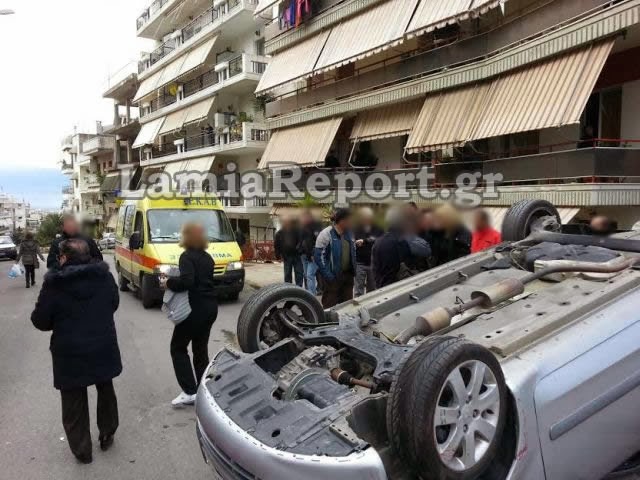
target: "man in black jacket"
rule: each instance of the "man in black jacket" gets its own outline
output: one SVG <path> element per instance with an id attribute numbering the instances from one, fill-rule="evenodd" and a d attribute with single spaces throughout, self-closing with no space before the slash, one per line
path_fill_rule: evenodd
<path id="1" fill-rule="evenodd" d="M 285 217 L 282 222 L 282 228 L 275 234 L 274 245 L 275 255 L 277 259 L 282 259 L 284 266 L 284 281 L 287 283 L 293 283 L 292 270 L 295 275 L 295 284 L 301 288 L 303 284 L 303 266 L 301 256 L 299 250 L 300 238 L 301 240 L 300 232 L 292 217 Z"/>
<path id="2" fill-rule="evenodd" d="M 356 256 L 355 298 L 375 290 L 375 282 L 371 267 L 372 248 L 376 240 L 384 234 L 382 230 L 374 224 L 374 213 L 369 207 L 363 207 L 358 213 L 358 225 L 355 230 L 354 234 L 355 238 Z"/>
<path id="3" fill-rule="evenodd" d="M 315 219 L 310 211 L 306 211 L 302 214 L 301 221 L 301 232 L 299 250 L 302 259 L 305 288 L 314 295 L 318 294 L 317 281 L 317 274 L 318 268 L 314 260 L 314 251 L 317 238 L 323 228 L 319 221 Z"/>
<path id="4" fill-rule="evenodd" d="M 120 375 L 122 367 L 114 319 L 114 314 L 119 304 L 118 289 L 107 264 L 103 262 L 92 262 L 88 245 L 81 239 L 73 238 L 59 244 L 59 269 L 49 271 L 45 276 L 44 283 L 31 318 L 32 322 L 37 329 L 52 332 L 50 346 L 53 362 L 54 387 L 61 391 L 63 424 L 71 450 L 81 463 L 92 463 L 92 447 L 87 392 L 87 386 L 95 385 L 97 390 L 97 419 L 101 450 L 107 450 L 113 443 L 113 437 L 118 426 L 118 415 L 117 402 L 112 379 Z"/>
<path id="5" fill-rule="evenodd" d="M 97 261 L 102 261 L 103 257 L 97 245 L 94 240 L 81 234 L 78 223 L 74 216 L 69 214 L 63 216 L 63 230 L 60 236 L 54 240 L 51 244 L 47 258 L 47 269 L 55 269 L 60 268 L 59 259 L 60 255 L 59 246 L 63 241 L 71 239 L 81 239 L 88 245 L 90 258 Z"/>

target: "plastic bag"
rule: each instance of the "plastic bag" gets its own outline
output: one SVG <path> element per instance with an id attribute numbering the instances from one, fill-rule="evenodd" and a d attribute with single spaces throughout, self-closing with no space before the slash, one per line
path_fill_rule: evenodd
<path id="1" fill-rule="evenodd" d="M 13 279 L 24 275 L 24 271 L 20 265 L 18 264 L 14 264 L 10 270 L 8 276 Z"/>

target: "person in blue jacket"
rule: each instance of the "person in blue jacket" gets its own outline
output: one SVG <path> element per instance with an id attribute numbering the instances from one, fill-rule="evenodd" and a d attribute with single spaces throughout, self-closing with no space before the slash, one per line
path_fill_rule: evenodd
<path id="1" fill-rule="evenodd" d="M 324 308 L 329 308 L 352 299 L 353 297 L 354 280 L 356 269 L 356 250 L 353 235 L 351 231 L 351 212 L 347 209 L 337 209 L 333 217 L 333 225 L 326 228 L 318 235 L 314 252 L 314 259 L 321 277 L 323 285 L 322 303 Z"/>

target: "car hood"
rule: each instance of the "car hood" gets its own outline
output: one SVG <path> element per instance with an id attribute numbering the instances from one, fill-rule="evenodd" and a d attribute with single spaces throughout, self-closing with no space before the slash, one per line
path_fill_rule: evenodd
<path id="1" fill-rule="evenodd" d="M 16 247 L 17 246 L 13 243 L 10 243 L 6 244 L 0 244 L 0 250 L 7 249 L 15 249 Z"/>

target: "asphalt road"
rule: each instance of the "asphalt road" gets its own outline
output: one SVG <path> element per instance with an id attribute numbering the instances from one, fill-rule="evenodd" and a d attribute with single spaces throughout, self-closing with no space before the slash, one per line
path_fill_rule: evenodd
<path id="1" fill-rule="evenodd" d="M 116 479 L 121 480 L 168 479 L 207 479 L 212 477 L 202 458 L 195 434 L 195 410 L 191 407 L 178 411 L 171 408 L 170 401 L 181 391 L 174 378 L 169 352 L 172 326 L 159 310 L 144 310 L 131 293 L 123 293 L 116 321 L 124 368 L 123 374 L 114 382 L 119 401 L 120 423 L 114 447 L 109 452 L 101 452 L 97 444 L 97 428 L 95 424 L 95 391 L 90 389 L 92 432 L 94 440 L 94 461 L 92 465 L 79 465 L 69 450 L 61 421 L 59 392 L 53 389 L 48 333 L 37 331 L 30 322 L 30 314 L 38 294 L 44 269 L 39 269 L 36 288 L 25 289 L 22 278 L 10 281 L 7 274 L 12 262 L 0 261 L 0 480 L 37 480 Z M 245 290 L 239 302 L 222 304 L 212 334 L 209 353 L 217 352 L 226 342 L 235 341 L 235 324 L 242 303 L 251 293 Z"/>

